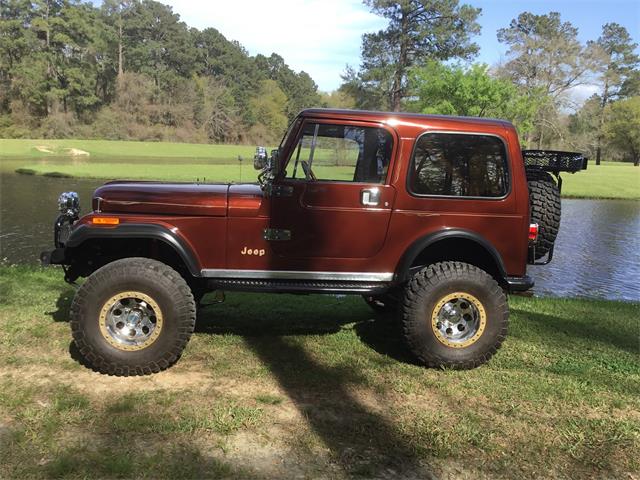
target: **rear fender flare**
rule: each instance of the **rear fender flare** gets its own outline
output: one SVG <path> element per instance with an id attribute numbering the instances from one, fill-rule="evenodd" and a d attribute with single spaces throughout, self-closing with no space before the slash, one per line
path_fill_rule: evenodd
<path id="1" fill-rule="evenodd" d="M 485 250 L 493 260 L 502 279 L 506 279 L 507 275 L 501 255 L 490 242 L 480 235 L 472 231 L 461 229 L 446 229 L 429 234 L 418 239 L 409 246 L 399 261 L 396 271 L 396 282 L 401 283 L 406 281 L 411 277 L 410 270 L 412 265 L 418 256 L 426 249 L 437 242 L 452 239 L 463 239 L 473 241 Z"/>

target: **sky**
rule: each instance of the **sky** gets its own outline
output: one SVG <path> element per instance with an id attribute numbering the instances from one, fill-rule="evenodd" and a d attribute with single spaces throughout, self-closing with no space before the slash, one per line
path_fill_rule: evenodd
<path id="1" fill-rule="evenodd" d="M 278 53 L 292 69 L 309 73 L 322 91 L 331 91 L 339 87 L 346 65 L 357 67 L 360 62 L 361 34 L 385 28 L 385 20 L 369 12 L 367 7 L 359 0 L 159 0 L 173 8 L 188 25 L 200 29 L 214 27 L 230 40 L 237 40 L 253 55 L 260 53 L 268 56 L 273 52 Z M 483 31 L 473 39 L 480 47 L 480 55 L 474 60 L 492 65 L 504 58 L 506 50 L 497 40 L 496 33 L 499 28 L 506 27 L 520 12 L 527 11 L 537 14 L 559 11 L 563 21 L 569 21 L 578 28 L 580 41 L 595 40 L 600 35 L 602 24 L 609 22 L 616 22 L 626 27 L 636 42 L 640 43 L 640 0 L 460 0 L 483 10 L 479 20 Z M 595 92 L 595 86 L 586 85 L 577 88 L 573 93 L 576 100 L 583 100 Z"/>

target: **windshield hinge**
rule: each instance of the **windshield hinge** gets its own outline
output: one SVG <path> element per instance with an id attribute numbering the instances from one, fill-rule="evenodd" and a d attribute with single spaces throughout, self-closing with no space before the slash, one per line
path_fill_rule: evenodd
<path id="1" fill-rule="evenodd" d="M 275 185 L 271 184 L 268 188 L 267 195 L 274 197 L 289 197 L 293 195 L 293 187 L 288 185 Z"/>

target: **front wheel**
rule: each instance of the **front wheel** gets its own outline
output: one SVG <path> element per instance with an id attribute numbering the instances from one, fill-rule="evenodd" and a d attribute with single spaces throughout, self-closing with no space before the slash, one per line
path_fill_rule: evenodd
<path id="1" fill-rule="evenodd" d="M 501 345 L 507 334 L 508 312 L 507 298 L 497 282 L 488 274 L 475 266 L 460 262 L 443 262 L 431 265 L 416 273 L 407 286 L 401 307 L 403 334 L 408 347 L 419 362 L 427 366 L 461 369 L 474 368 L 488 361 Z"/>
<path id="2" fill-rule="evenodd" d="M 158 261 L 145 258 L 126 258 L 109 263 L 96 271 L 88 278 L 76 293 L 70 311 L 70 323 L 75 344 L 86 361 L 94 368 L 102 373 L 122 376 L 151 374 L 166 369 L 178 360 L 194 329 L 195 323 L 195 302 L 190 289 L 185 281 L 174 269 Z"/>

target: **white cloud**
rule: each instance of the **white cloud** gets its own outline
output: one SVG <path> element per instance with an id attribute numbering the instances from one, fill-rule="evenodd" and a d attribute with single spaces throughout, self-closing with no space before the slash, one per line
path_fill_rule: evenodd
<path id="1" fill-rule="evenodd" d="M 362 33 L 383 29 L 385 21 L 369 12 L 360 0 L 280 0 L 276 1 L 252 0 L 237 1 L 203 0 L 164 0 L 190 26 L 202 29 L 209 27 L 217 28 L 228 40 L 237 40 L 253 55 L 261 53 L 267 56 L 274 52 L 282 56 L 287 64 L 296 71 L 304 70 L 315 80 L 321 90 L 334 90 L 341 82 L 340 75 L 348 64 L 358 66 Z"/>

